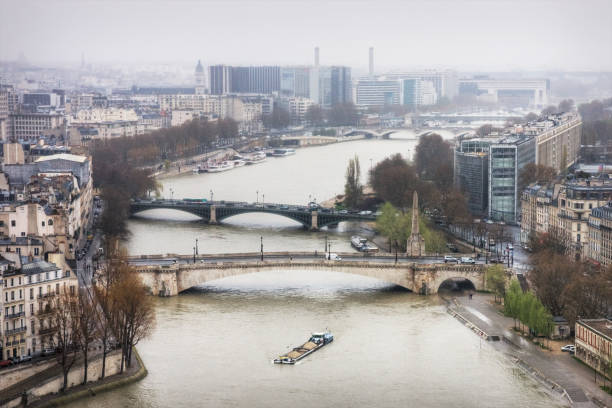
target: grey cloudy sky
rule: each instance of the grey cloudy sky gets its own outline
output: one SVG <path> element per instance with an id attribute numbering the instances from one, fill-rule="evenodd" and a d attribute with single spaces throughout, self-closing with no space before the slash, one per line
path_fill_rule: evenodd
<path id="1" fill-rule="evenodd" d="M 70 1 L 0 0 L 0 59 L 15 59 L 22 51 L 29 61 L 44 63 L 79 62 L 83 51 L 88 61 L 117 63 L 186 62 L 201 58 L 204 63 L 259 64 L 311 64 L 314 45 L 321 46 L 321 64 L 344 64 L 359 68 L 366 68 L 368 47 L 375 46 L 377 68 L 442 66 L 476 70 L 548 69 L 600 71 L 612 69 L 612 0 L 473 0 L 333 1 L 254 0 L 198 1 L 178 0 Z"/>

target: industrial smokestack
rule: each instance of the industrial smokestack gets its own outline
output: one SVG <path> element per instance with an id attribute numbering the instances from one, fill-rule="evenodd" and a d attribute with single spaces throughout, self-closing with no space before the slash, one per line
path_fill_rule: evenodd
<path id="1" fill-rule="evenodd" d="M 369 49 L 369 75 L 372 76 L 374 75 L 374 49 L 375 48 L 371 47 Z"/>
<path id="2" fill-rule="evenodd" d="M 318 67 L 319 65 L 319 47 L 315 47 L 315 62 L 314 60 L 315 67 Z"/>

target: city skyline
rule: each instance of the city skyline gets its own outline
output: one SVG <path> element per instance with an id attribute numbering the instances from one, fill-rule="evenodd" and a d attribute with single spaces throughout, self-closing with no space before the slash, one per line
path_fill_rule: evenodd
<path id="1" fill-rule="evenodd" d="M 545 70 L 574 71 L 612 71 L 612 29 L 607 20 L 612 13 L 612 2 L 593 0 L 585 3 L 541 1 L 537 2 L 478 1 L 451 2 L 444 0 L 376 3 L 337 1 L 331 3 L 294 1 L 172 2 L 112 2 L 112 8 L 97 2 L 58 1 L 51 4 L 34 0 L 21 2 L 5 1 L 2 7 L 10 17 L 0 29 L 0 61 L 16 60 L 22 55 L 32 64 L 71 65 L 80 64 L 83 53 L 88 63 L 106 64 L 192 63 L 200 58 L 205 65 L 222 64 L 245 65 L 311 65 L 314 61 L 314 47 L 319 46 L 321 65 L 347 65 L 367 73 L 369 47 L 375 48 L 375 67 L 377 72 L 408 67 L 442 67 L 479 71 Z M 29 22 L 28 31 L 18 36 L 24 21 Z"/>

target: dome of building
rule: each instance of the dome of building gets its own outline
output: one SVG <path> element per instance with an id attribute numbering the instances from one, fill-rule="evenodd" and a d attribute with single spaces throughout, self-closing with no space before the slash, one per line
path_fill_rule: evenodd
<path id="1" fill-rule="evenodd" d="M 198 60 L 198 63 L 195 70 L 196 73 L 203 73 L 204 71 L 204 69 L 201 63 L 201 60 Z"/>

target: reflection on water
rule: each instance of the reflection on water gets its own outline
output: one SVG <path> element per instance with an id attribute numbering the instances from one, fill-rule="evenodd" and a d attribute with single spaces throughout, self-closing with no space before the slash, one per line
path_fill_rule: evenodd
<path id="1" fill-rule="evenodd" d="M 304 271 L 272 271 L 226 278 L 194 289 L 178 297 L 157 299 L 158 322 L 153 336 L 138 346 L 150 374 L 139 383 L 70 406 L 111 407 L 121 406 L 146 407 L 192 407 L 196 406 L 251 407 L 375 406 L 380 407 L 412 406 L 417 407 L 511 407 L 518 406 L 541 407 L 561 406 L 559 402 L 544 394 L 533 381 L 523 376 L 510 361 L 448 315 L 438 297 L 420 297 L 400 288 L 369 278 L 330 272 Z M 306 340 L 311 332 L 328 328 L 335 334 L 335 341 L 295 366 L 272 365 L 273 358 Z"/>

